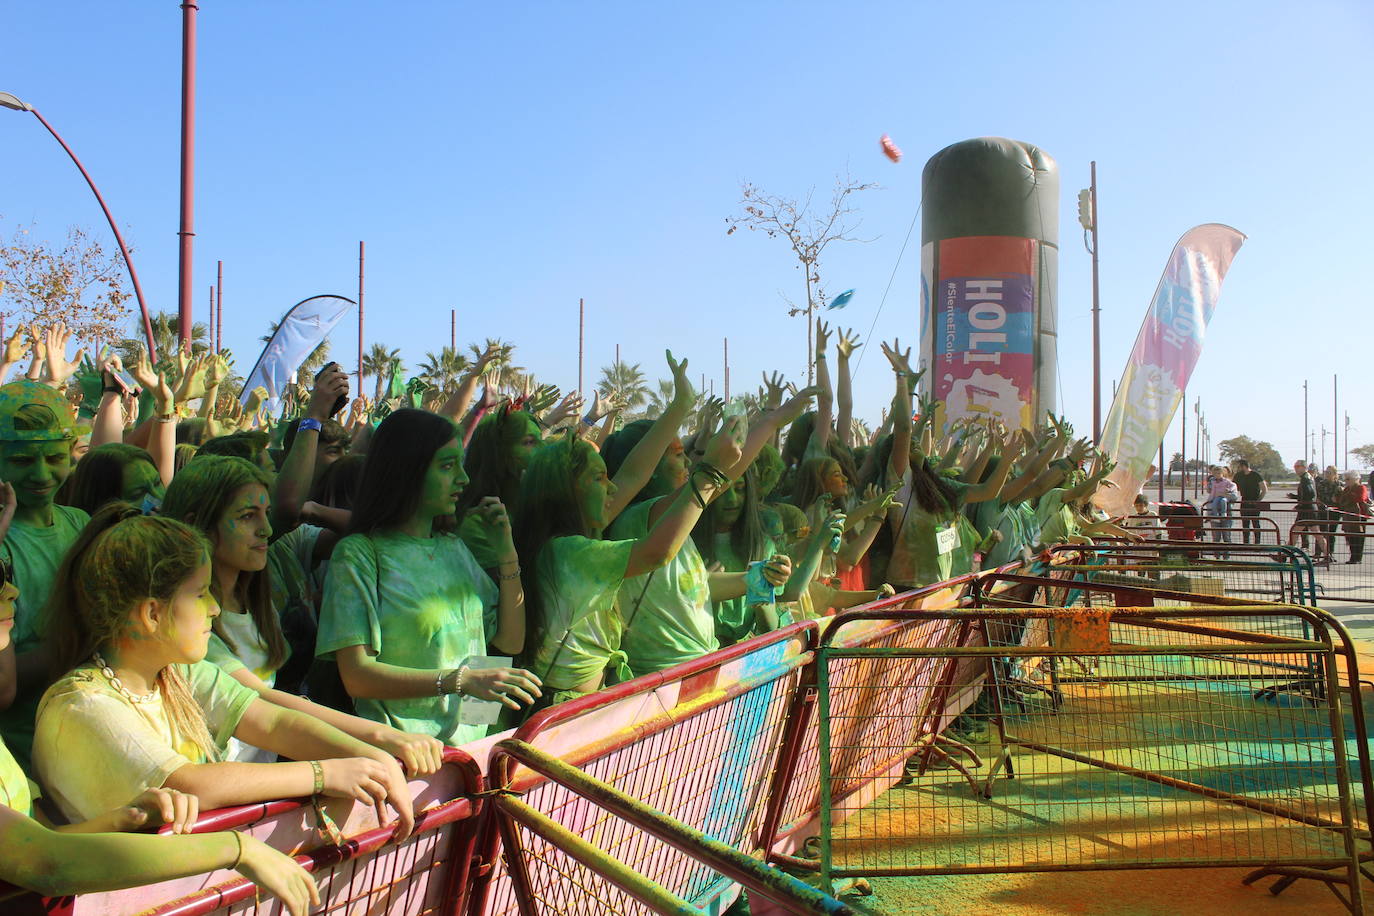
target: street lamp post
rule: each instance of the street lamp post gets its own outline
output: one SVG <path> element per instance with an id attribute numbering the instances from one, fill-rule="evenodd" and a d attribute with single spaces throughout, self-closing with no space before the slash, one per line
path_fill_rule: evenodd
<path id="1" fill-rule="evenodd" d="M 75 153 L 39 111 L 10 93 L 0 91 L 0 107 L 32 113 L 67 153 L 87 183 L 101 208 L 111 229 L 129 273 L 141 314 L 150 361 L 156 364 L 157 356 L 150 318 L 139 279 L 131 260 L 127 246 L 109 209 L 91 177 Z"/>

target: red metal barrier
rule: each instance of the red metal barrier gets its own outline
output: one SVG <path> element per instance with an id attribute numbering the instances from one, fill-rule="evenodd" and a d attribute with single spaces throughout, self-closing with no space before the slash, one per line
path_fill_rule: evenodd
<path id="1" fill-rule="evenodd" d="M 544 710 L 519 729 L 514 737 L 577 767 L 640 802 L 745 853 L 762 857 L 759 828 L 803 667 L 811 661 L 817 633 L 816 622 L 802 622 L 696 660 Z M 727 905 L 738 890 L 730 879 L 598 807 L 581 795 L 515 764 L 508 756 L 494 752 L 489 773 L 491 786 L 522 793 L 522 802 L 679 897 L 705 908 Z M 632 901 L 614 883 L 536 834 L 503 818 L 500 831 L 490 831 L 482 849 L 487 873 L 474 893 L 474 913 L 561 912 L 617 912 Z"/>
<path id="2" fill-rule="evenodd" d="M 413 835 L 399 845 L 390 843 L 394 825 L 379 826 L 372 807 L 331 798 L 326 806 L 346 840 L 339 844 L 321 843 L 316 808 L 310 800 L 288 800 L 233 807 L 205 813 L 195 824 L 195 834 L 240 829 L 283 851 L 297 851 L 296 860 L 316 877 L 323 903 L 315 914 L 366 912 L 370 916 L 458 916 L 466 909 L 469 878 L 481 808 L 482 777 L 476 762 L 462 750 L 446 749 L 444 767 L 430 779 L 410 782 L 418 813 Z M 276 898 L 258 896 L 254 885 L 231 870 L 220 871 L 121 891 L 45 899 L 25 891 L 7 899 L 0 889 L 0 908 L 5 914 L 44 913 L 53 916 L 207 916 L 223 913 L 278 913 Z"/>

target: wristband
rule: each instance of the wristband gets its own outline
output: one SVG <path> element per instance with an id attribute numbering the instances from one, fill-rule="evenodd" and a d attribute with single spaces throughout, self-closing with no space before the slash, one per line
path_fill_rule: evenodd
<path id="1" fill-rule="evenodd" d="M 318 432 L 322 431 L 322 422 L 312 417 L 305 417 L 300 420 L 298 426 L 298 431 L 302 431 L 312 430 Z"/>
<path id="2" fill-rule="evenodd" d="M 312 759 L 309 763 L 312 769 L 314 779 L 312 795 L 318 795 L 322 793 L 324 789 L 324 779 L 323 768 L 320 762 Z"/>
<path id="3" fill-rule="evenodd" d="M 243 855 L 243 844 L 241 835 L 236 829 L 231 831 L 236 840 L 237 848 L 237 854 L 235 860 L 229 867 L 232 871 L 238 869 L 242 861 Z"/>

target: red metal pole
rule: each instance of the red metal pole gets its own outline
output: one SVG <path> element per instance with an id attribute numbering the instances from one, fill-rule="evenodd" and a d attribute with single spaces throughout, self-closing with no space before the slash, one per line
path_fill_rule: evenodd
<path id="1" fill-rule="evenodd" d="M 222 348 L 222 296 L 223 260 L 218 260 L 217 267 L 215 324 L 211 331 L 213 335 L 213 353 L 218 354 Z"/>
<path id="2" fill-rule="evenodd" d="M 359 245 L 358 298 L 358 353 L 357 384 L 359 394 L 363 391 L 364 328 L 364 273 L 365 251 L 364 241 L 360 240 Z"/>
<path id="3" fill-rule="evenodd" d="M 451 321 L 450 344 L 450 349 L 456 353 L 456 309 L 451 309 Z"/>
<path id="4" fill-rule="evenodd" d="M 158 357 L 156 351 L 151 323 L 141 285 L 130 257 L 128 248 L 107 205 L 88 172 L 71 148 L 37 109 L 26 105 L 27 110 L 32 113 L 56 140 L 76 166 L 90 188 L 107 220 L 129 273 L 141 314 L 148 348 L 150 361 L 155 363 Z"/>
<path id="5" fill-rule="evenodd" d="M 579 322 L 578 345 L 578 391 L 580 394 L 583 390 L 584 339 L 585 337 L 585 302 L 583 298 L 579 298 Z"/>
<path id="6" fill-rule="evenodd" d="M 1180 502 L 1186 501 L 1187 474 L 1187 464 L 1186 433 L 1187 426 L 1186 415 L 1186 387 L 1182 393 L 1182 413 L 1180 425 L 1181 429 L 1181 450 L 1180 454 L 1181 464 Z"/>
<path id="7" fill-rule="evenodd" d="M 181 156 L 179 278 L 178 314 L 182 346 L 188 348 L 191 337 L 193 318 L 191 301 L 193 277 L 192 253 L 194 196 L 195 63 L 197 5 L 195 0 L 183 0 L 180 7 L 183 11 L 181 130 Z"/>
<path id="8" fill-rule="evenodd" d="M 215 287 L 212 283 L 209 287 L 209 322 L 208 326 L 209 344 L 209 353 L 215 353 L 214 337 L 216 298 L 216 291 Z"/>
<path id="9" fill-rule="evenodd" d="M 728 402 L 730 398 L 730 377 L 729 360 L 728 337 L 723 339 L 724 367 L 723 379 L 724 399 Z"/>

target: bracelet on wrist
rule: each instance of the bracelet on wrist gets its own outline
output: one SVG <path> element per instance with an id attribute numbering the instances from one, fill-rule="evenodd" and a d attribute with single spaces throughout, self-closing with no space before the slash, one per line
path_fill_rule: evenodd
<path id="1" fill-rule="evenodd" d="M 230 830 L 236 840 L 237 850 L 237 854 L 233 862 L 228 868 L 236 871 L 242 862 L 243 854 L 243 844 L 242 835 L 236 830 Z"/>
<path id="2" fill-rule="evenodd" d="M 318 795 L 322 793 L 324 789 L 324 776 L 322 764 L 317 760 L 311 760 L 309 763 L 312 769 L 314 781 L 313 784 L 312 795 Z"/>
<path id="3" fill-rule="evenodd" d="M 513 572 L 508 574 L 504 573 L 498 571 L 498 578 L 502 581 L 518 580 L 521 575 L 521 570 L 518 565 Z"/>

